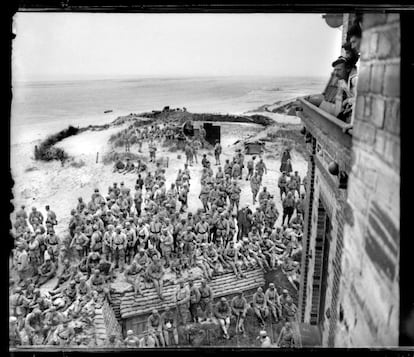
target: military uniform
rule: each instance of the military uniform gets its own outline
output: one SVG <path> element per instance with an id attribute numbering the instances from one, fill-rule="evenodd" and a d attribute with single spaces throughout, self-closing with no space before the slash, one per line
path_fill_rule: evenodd
<path id="1" fill-rule="evenodd" d="M 204 186 L 203 186 L 200 194 L 199 197 L 202 203 L 205 210 L 207 210 L 209 209 L 208 202 L 210 191 L 209 187 L 206 185 Z"/>
<path id="2" fill-rule="evenodd" d="M 278 186 L 280 190 L 280 196 L 282 200 L 283 194 L 284 192 L 286 196 L 287 194 L 287 180 L 286 176 L 283 175 L 279 177 L 278 182 Z"/>
<path id="3" fill-rule="evenodd" d="M 250 184 L 252 192 L 253 198 L 253 204 L 257 203 L 256 202 L 256 197 L 259 191 L 260 187 L 261 181 L 259 177 L 260 176 L 252 176 L 250 180 Z"/>
<path id="4" fill-rule="evenodd" d="M 250 159 L 247 163 L 247 165 L 248 173 L 246 177 L 246 181 L 253 177 L 254 169 L 254 163 L 253 159 Z"/>
<path id="5" fill-rule="evenodd" d="M 120 266 L 121 270 L 124 268 L 125 262 L 125 253 L 127 245 L 127 239 L 125 234 L 121 232 L 118 233 L 116 232 L 113 237 L 112 246 L 112 252 L 114 257 L 115 263 L 115 267 L 116 267 Z"/>
<path id="6" fill-rule="evenodd" d="M 240 195 L 241 191 L 240 187 L 233 185 L 231 189 L 230 202 L 230 210 L 232 211 L 235 204 L 236 206 L 237 211 L 239 208 Z"/>

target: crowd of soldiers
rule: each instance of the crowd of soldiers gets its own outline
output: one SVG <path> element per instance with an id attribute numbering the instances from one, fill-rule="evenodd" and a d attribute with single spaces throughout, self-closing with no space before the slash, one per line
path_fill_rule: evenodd
<path id="1" fill-rule="evenodd" d="M 123 182 L 112 184 L 104 195 L 97 187 L 86 203 L 81 196 L 72 210 L 67 234 L 61 237 L 56 234 L 55 227 L 58 223 L 54 212 L 46 205 L 46 220 L 36 206 L 28 216 L 23 205 L 16 214 L 13 229 L 14 245 L 12 267 L 16 274 L 10 285 L 10 344 L 91 346 L 94 342 L 90 332 L 93 327 L 94 310 L 102 306 L 104 300 L 111 302 L 110 284 L 121 274 L 133 287 L 135 294 L 142 294 L 142 288 L 153 285 L 160 299 L 164 300 L 163 278 L 167 272 L 173 273 L 180 282 L 176 295 L 176 313 L 167 308 L 160 314 L 154 310 L 148 320 L 148 332 L 140 339 L 130 330 L 123 342 L 114 335 L 108 337 L 107 346 L 147 347 L 178 344 L 177 323 L 186 324 L 188 311 L 193 323 L 214 317 L 218 320 L 225 338 L 229 338 L 228 330 L 232 315 L 236 316 L 236 333 L 244 333 L 244 319 L 248 309 L 252 308 L 263 328 L 267 319 L 295 321 L 296 308 L 287 290 L 280 294 L 272 283 L 265 292 L 259 287 L 250 306 L 241 293 L 229 302 L 224 297 L 213 305 L 214 293 L 208 284 L 215 275 L 232 272 L 240 279 L 244 277 L 247 270 L 261 268 L 267 272 L 280 266 L 296 289 L 298 280 L 305 194 L 300 192 L 301 180 L 297 172 L 289 178 L 289 174 L 283 173 L 278 183 L 283 204 L 282 225 L 276 226 L 279 215 L 274 197 L 262 184 L 263 175 L 267 175 L 267 168 L 262 158 L 253 157 L 245 163 L 244 154 L 239 149 L 232 160 L 227 159 L 222 170 L 220 159 L 221 148 L 218 142 L 214 148 L 216 173 L 205 153 L 202 159 L 201 190 L 199 197 L 203 206 L 195 212 L 188 212 L 188 197 L 191 179 L 189 165 L 194 164 L 189 158 L 177 174 L 175 181 L 167 187 L 164 167 L 157 163 L 154 173 L 147 167 L 138 173 L 133 193 Z M 246 204 L 240 205 L 240 183 L 244 173 L 250 182 L 254 203 L 259 202 L 254 211 Z M 203 284 L 198 287 L 182 279 L 186 272 L 197 267 L 203 274 Z M 56 277 L 57 283 L 48 291 L 41 293 L 41 286 Z M 150 142 L 166 139 L 167 131 L 155 136 L 156 130 L 150 136 Z M 287 345 L 290 336 L 288 322 L 286 337 L 281 339 L 280 345 Z M 188 142 L 187 146 L 193 146 L 194 140 Z M 198 315 L 198 307 L 202 313 L 203 318 Z"/>

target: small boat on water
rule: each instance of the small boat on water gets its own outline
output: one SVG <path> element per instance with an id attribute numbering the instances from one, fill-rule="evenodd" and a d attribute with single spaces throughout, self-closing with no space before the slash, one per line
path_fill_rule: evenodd
<path id="1" fill-rule="evenodd" d="M 113 112 L 113 110 L 105 110 L 104 113 L 108 113 Z"/>

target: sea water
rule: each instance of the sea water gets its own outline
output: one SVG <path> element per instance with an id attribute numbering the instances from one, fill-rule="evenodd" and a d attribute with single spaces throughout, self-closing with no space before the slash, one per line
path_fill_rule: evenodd
<path id="1" fill-rule="evenodd" d="M 189 112 L 199 112 L 241 114 L 264 105 L 322 91 L 327 80 L 323 78 L 313 78 L 253 77 L 238 77 L 128 78 L 91 80 L 27 82 L 14 83 L 11 113 L 11 143 L 15 144 L 42 139 L 47 135 L 63 129 L 69 125 L 84 126 L 111 122 L 119 116 L 147 111 L 160 110 L 165 106 L 172 108 L 186 107 Z M 109 113 L 103 113 L 107 110 L 113 110 Z"/>

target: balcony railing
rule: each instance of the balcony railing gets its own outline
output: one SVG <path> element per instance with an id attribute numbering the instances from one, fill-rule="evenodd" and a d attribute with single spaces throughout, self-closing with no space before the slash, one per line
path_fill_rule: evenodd
<path id="1" fill-rule="evenodd" d="M 352 144 L 352 136 L 350 130 L 353 126 L 342 121 L 311 103 L 303 97 L 298 99 L 301 104 L 302 109 L 302 113 L 301 117 L 308 131 L 316 137 L 320 136 L 319 130 L 325 135 L 336 142 L 348 148 L 350 148 Z"/>

